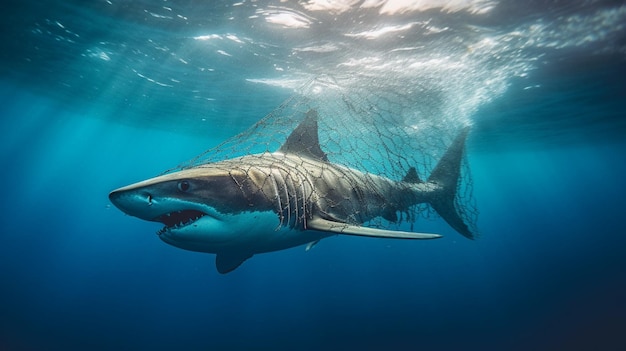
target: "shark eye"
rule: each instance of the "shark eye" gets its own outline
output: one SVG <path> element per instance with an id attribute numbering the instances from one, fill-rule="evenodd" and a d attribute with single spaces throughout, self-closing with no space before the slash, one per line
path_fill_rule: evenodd
<path id="1" fill-rule="evenodd" d="M 179 190 L 183 192 L 187 192 L 189 190 L 190 186 L 189 182 L 185 180 L 178 182 L 178 184 L 177 186 Z"/>

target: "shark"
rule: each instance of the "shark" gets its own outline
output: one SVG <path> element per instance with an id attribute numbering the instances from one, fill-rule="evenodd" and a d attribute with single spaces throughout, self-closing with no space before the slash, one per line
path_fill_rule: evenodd
<path id="1" fill-rule="evenodd" d="M 460 178 L 460 169 L 469 127 L 464 128 L 456 137 L 435 166 L 427 180 L 421 180 L 415 168 L 410 168 L 402 180 L 394 180 L 331 162 L 320 146 L 318 134 L 318 113 L 313 109 L 308 111 L 303 119 L 277 151 L 242 156 L 186 168 L 116 189 L 109 194 L 110 201 L 124 213 L 146 221 L 159 222 L 164 225 L 157 233 L 161 240 L 178 248 L 214 254 L 217 271 L 223 274 L 231 272 L 254 255 L 305 245 L 307 250 L 325 238 L 337 235 L 351 235 L 368 237 L 423 240 L 441 238 L 440 234 L 393 230 L 368 226 L 367 222 L 379 217 L 395 223 L 413 205 L 427 203 L 457 232 L 470 239 L 476 237 L 455 207 L 455 198 Z"/>

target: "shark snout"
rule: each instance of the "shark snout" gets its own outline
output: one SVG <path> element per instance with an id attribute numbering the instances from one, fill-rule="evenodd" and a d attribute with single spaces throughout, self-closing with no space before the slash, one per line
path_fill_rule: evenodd
<path id="1" fill-rule="evenodd" d="M 154 198 L 150 192 L 143 190 L 126 190 L 118 189 L 110 193 L 109 196 L 110 201 L 118 208 L 127 214 L 147 220 L 151 220 L 159 213 L 156 213 L 152 206 L 154 202 Z"/>

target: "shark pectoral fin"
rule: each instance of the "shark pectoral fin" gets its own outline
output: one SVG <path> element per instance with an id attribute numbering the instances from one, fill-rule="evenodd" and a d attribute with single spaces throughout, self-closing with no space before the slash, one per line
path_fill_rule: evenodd
<path id="1" fill-rule="evenodd" d="M 320 218 L 313 218 L 307 222 L 307 229 L 329 232 L 340 234 L 363 236 L 385 238 L 410 239 L 434 239 L 442 237 L 441 235 L 437 234 L 396 231 L 373 228 L 353 225 L 328 220 Z"/>
<path id="2" fill-rule="evenodd" d="M 244 261 L 253 256 L 253 254 L 238 252 L 224 252 L 216 254 L 216 267 L 218 272 L 222 274 L 228 273 L 234 270 L 240 266 Z"/>
<path id="3" fill-rule="evenodd" d="M 319 243 L 320 240 L 315 240 L 315 241 L 308 243 L 305 249 L 305 252 L 307 252 L 313 248 L 317 243 Z"/>

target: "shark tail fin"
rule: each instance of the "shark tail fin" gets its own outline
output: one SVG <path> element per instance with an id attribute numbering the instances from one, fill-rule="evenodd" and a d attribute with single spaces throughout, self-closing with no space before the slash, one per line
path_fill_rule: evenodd
<path id="1" fill-rule="evenodd" d="M 433 208 L 451 227 L 464 236 L 473 240 L 476 236 L 471 230 L 463 219 L 463 217 L 455 205 L 461 170 L 461 164 L 465 148 L 465 141 L 470 129 L 469 127 L 465 127 L 457 136 L 452 143 L 434 169 L 427 181 L 439 185 L 440 190 L 433 195 L 429 202 Z"/>

